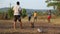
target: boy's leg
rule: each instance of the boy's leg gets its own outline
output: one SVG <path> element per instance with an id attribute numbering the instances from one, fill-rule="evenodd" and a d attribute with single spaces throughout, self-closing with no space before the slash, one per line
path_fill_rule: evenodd
<path id="1" fill-rule="evenodd" d="M 16 28 L 16 22 L 14 22 L 13 27 L 15 30 Z"/>
<path id="2" fill-rule="evenodd" d="M 21 30 L 23 27 L 22 26 L 22 22 L 20 20 L 20 24 Z"/>
<path id="3" fill-rule="evenodd" d="M 13 28 L 16 29 L 16 27 L 17 17 L 15 15 L 14 18 Z"/>
<path id="4" fill-rule="evenodd" d="M 49 16 L 49 20 L 48 18 L 49 24 L 50 22 L 51 16 Z"/>
<path id="5" fill-rule="evenodd" d="M 37 23 L 37 16 L 35 19 Z"/>
<path id="6" fill-rule="evenodd" d="M 34 18 L 34 23 L 35 21 L 35 16 Z"/>
<path id="7" fill-rule="evenodd" d="M 30 22 L 30 18 L 28 16 L 28 22 Z"/>
<path id="8" fill-rule="evenodd" d="M 35 22 L 31 23 L 31 27 L 34 28 L 34 23 Z"/>
<path id="9" fill-rule="evenodd" d="M 30 22 L 31 18 L 29 15 L 28 19 L 29 23 L 30 23 L 32 28 L 34 28 L 34 23 Z"/>
<path id="10" fill-rule="evenodd" d="M 19 17 L 18 20 L 19 20 L 21 29 L 22 29 L 22 24 L 21 17 Z"/>
<path id="11" fill-rule="evenodd" d="M 31 17 L 28 18 L 29 23 L 30 23 Z"/>
<path id="12" fill-rule="evenodd" d="M 37 17 L 34 17 L 34 22 L 38 21 L 37 20 Z"/>
<path id="13" fill-rule="evenodd" d="M 50 20 L 50 16 L 48 14 L 48 20 L 47 18 L 49 24 Z"/>
<path id="14" fill-rule="evenodd" d="M 33 27 L 33 23 L 30 22 L 31 18 L 29 15 L 28 20 L 31 26 L 32 29 Z"/>
<path id="15" fill-rule="evenodd" d="M 49 18 L 49 22 L 50 24 L 50 20 Z"/>

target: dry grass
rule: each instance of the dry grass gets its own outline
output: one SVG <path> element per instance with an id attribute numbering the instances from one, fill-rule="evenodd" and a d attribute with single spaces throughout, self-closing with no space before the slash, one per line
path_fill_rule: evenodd
<path id="1" fill-rule="evenodd" d="M 41 19 L 41 17 L 38 17 L 37 22 L 33 23 L 35 24 L 35 28 L 31 28 L 30 25 L 30 23 L 28 23 L 28 18 L 27 17 L 23 19 L 22 18 L 23 25 L 23 29 L 20 29 L 19 23 L 15 23 L 18 24 L 16 26 L 16 30 L 13 29 L 13 20 L 0 20 L 0 34 L 60 34 L 60 18 L 51 19 L 51 23 L 48 23 L 47 19 Z M 37 30 L 37 28 L 42 28 L 43 30 L 43 32 L 39 33 Z M 34 20 L 34 18 L 32 16 L 31 22 L 35 21 Z M 43 16 L 43 18 L 44 18 L 44 17 Z"/>
<path id="2" fill-rule="evenodd" d="M 52 16 L 51 21 L 52 24 L 60 24 L 60 17 Z M 47 20 L 47 16 L 38 16 L 37 21 L 38 22 L 39 22 L 43 21 L 47 23 L 48 21 Z M 21 20 L 25 22 L 29 20 L 28 19 L 27 17 Z M 32 23 L 34 20 L 33 16 L 31 19 Z"/>

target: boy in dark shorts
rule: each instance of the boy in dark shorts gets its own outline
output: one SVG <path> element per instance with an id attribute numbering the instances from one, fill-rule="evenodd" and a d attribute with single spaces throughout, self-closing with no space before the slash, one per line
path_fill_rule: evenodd
<path id="1" fill-rule="evenodd" d="M 31 13 L 30 11 L 28 14 L 28 20 L 30 24 L 32 14 Z"/>
<path id="2" fill-rule="evenodd" d="M 50 24 L 51 14 L 51 10 L 49 10 L 48 13 L 48 21 Z"/>
<path id="3" fill-rule="evenodd" d="M 28 14 L 28 20 L 31 25 L 31 28 L 34 28 L 34 24 L 35 23 L 31 22 L 32 13 L 30 11 Z"/>
<path id="4" fill-rule="evenodd" d="M 17 19 L 20 23 L 20 27 L 22 28 L 21 16 L 21 12 L 22 10 L 20 6 L 20 3 L 19 2 L 15 3 L 18 4 L 13 7 L 14 15 L 14 22 L 13 26 L 15 30 L 16 29 L 16 25 Z"/>

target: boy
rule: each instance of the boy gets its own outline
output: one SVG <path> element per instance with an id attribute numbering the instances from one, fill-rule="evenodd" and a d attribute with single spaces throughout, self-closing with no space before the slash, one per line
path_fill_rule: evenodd
<path id="1" fill-rule="evenodd" d="M 33 14 L 34 18 L 34 22 L 31 23 L 31 27 L 34 28 L 34 23 L 36 19 L 37 22 L 37 13 L 36 10 Z"/>
<path id="2" fill-rule="evenodd" d="M 29 23 L 31 23 L 31 28 L 34 28 L 34 23 L 32 22 L 31 21 L 32 13 L 30 11 L 28 14 L 28 19 Z"/>
<path id="3" fill-rule="evenodd" d="M 28 20 L 30 24 L 32 14 L 31 13 L 30 11 L 28 14 Z"/>
<path id="4" fill-rule="evenodd" d="M 34 14 L 34 22 L 37 21 L 37 11 L 35 11 Z"/>
<path id="5" fill-rule="evenodd" d="M 16 25 L 17 19 L 20 23 L 20 27 L 22 28 L 21 16 L 21 10 L 22 10 L 20 6 L 20 3 L 18 2 L 16 3 L 17 5 L 13 7 L 14 15 L 14 22 L 13 26 L 15 30 L 16 29 Z"/>
<path id="6" fill-rule="evenodd" d="M 51 10 L 49 10 L 48 13 L 48 21 L 50 24 L 51 14 Z"/>

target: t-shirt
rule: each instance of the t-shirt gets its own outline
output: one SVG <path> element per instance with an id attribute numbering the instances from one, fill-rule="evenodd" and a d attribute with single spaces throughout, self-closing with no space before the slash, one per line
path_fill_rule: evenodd
<path id="1" fill-rule="evenodd" d="M 21 7 L 18 5 L 17 5 L 13 7 L 14 13 L 14 15 L 20 15 L 19 10 L 21 10 Z"/>
<path id="2" fill-rule="evenodd" d="M 34 13 L 34 17 L 37 17 L 37 13 Z"/>
<path id="3" fill-rule="evenodd" d="M 51 12 L 47 12 L 49 13 L 47 14 L 51 16 Z"/>
<path id="4" fill-rule="evenodd" d="M 30 13 L 28 13 L 28 17 L 31 17 L 33 15 Z"/>

